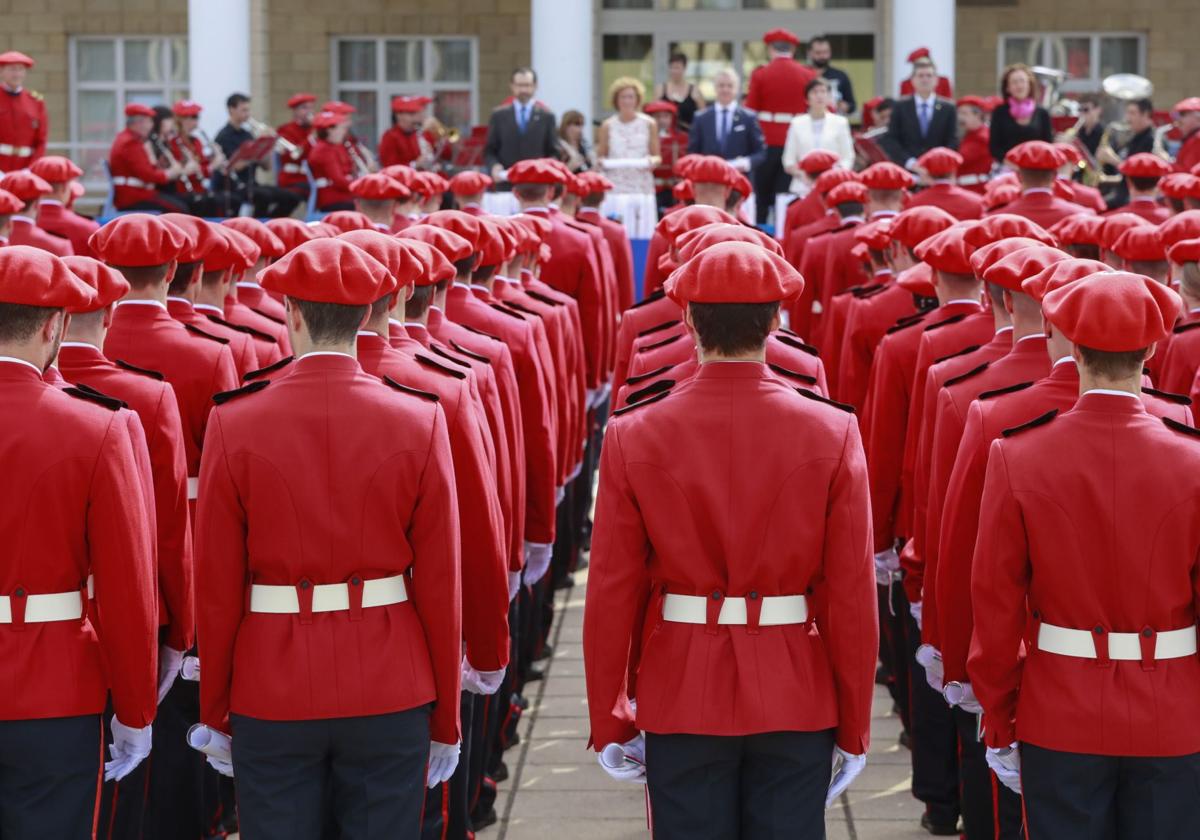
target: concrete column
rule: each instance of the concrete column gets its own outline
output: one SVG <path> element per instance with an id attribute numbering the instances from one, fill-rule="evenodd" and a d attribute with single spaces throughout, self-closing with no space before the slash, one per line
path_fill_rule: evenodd
<path id="1" fill-rule="evenodd" d="M 923 46 L 928 48 L 940 74 L 954 81 L 956 37 L 955 0 L 891 0 L 890 51 L 893 84 L 887 90 L 888 95 L 896 95 L 901 81 L 909 77 L 911 69 L 905 58 L 915 49 Z"/>
<path id="2" fill-rule="evenodd" d="M 251 0 L 188 0 L 188 35 L 189 81 L 191 98 L 202 105 L 201 127 L 212 136 L 227 122 L 225 102 L 230 93 L 239 92 L 251 95 Z M 267 117 L 266 103 L 260 103 L 260 118 Z"/>
<path id="3" fill-rule="evenodd" d="M 546 104 L 559 116 L 567 109 L 577 109 L 585 115 L 585 126 L 591 126 L 596 61 L 593 53 L 595 20 L 592 0 L 531 0 L 531 46 L 532 66 L 538 74 L 539 86 L 536 98 Z"/>

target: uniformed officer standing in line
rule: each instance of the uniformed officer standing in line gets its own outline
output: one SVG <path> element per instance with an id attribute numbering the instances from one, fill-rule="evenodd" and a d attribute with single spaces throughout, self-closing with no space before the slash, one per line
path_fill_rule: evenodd
<path id="1" fill-rule="evenodd" d="M 48 134 L 48 121 L 44 99 L 41 94 L 24 88 L 25 77 L 34 64 L 34 59 L 15 50 L 0 54 L 0 173 L 27 168 L 45 153 Z"/>
<path id="2" fill-rule="evenodd" d="M 593 744 L 610 776 L 647 781 L 656 838 L 823 838 L 825 808 L 865 766 L 878 639 L 866 467 L 854 416 L 806 389 L 795 389 L 770 376 L 764 361 L 767 334 L 779 321 L 779 303 L 800 293 L 804 279 L 782 258 L 750 242 L 714 244 L 678 269 L 667 281 L 667 293 L 681 304 L 700 349 L 701 369 L 688 382 L 613 415 L 603 449 L 584 628 L 584 654 Z M 639 661 L 636 714 L 629 701 L 627 679 L 631 656 Z M 830 785 L 833 761 L 840 758 L 840 770 Z"/>

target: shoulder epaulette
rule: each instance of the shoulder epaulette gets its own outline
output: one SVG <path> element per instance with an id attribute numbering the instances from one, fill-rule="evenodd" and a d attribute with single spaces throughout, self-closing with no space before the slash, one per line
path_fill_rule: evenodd
<path id="1" fill-rule="evenodd" d="M 979 400 L 987 400 L 1010 393 L 1014 393 L 1028 388 L 1035 384 L 1033 381 L 1027 381 L 1002 388 L 986 391 L 977 396 Z"/>
<path id="2" fill-rule="evenodd" d="M 523 314 L 510 308 L 506 305 L 498 303 L 487 304 L 496 311 L 500 312 L 513 318 L 524 322 L 525 318 Z"/>
<path id="3" fill-rule="evenodd" d="M 960 322 L 965 319 L 966 315 L 965 313 L 960 313 L 960 314 L 952 316 L 943 320 L 925 327 L 926 332 L 935 330 L 948 325 Z"/>
<path id="4" fill-rule="evenodd" d="M 768 363 L 768 368 L 778 374 L 782 376 L 800 381 L 810 385 L 814 385 L 818 382 L 815 377 L 801 373 L 773 363 Z"/>
<path id="5" fill-rule="evenodd" d="M 217 324 L 271 343 L 278 343 L 276 337 L 265 332 L 255 329 L 252 327 L 227 321 L 219 316 L 205 313 L 205 317 Z"/>
<path id="6" fill-rule="evenodd" d="M 294 362 L 295 356 L 287 356 L 266 367 L 248 372 L 242 376 L 242 381 L 250 381 L 261 378 L 267 375 L 275 372 Z"/>
<path id="7" fill-rule="evenodd" d="M 679 340 L 684 336 L 681 335 L 675 335 L 661 341 L 653 343 L 639 349 L 637 352 L 642 353 L 648 352 L 668 345 Z"/>
<path id="8" fill-rule="evenodd" d="M 864 287 L 859 291 L 854 293 L 856 298 L 861 299 L 868 299 L 882 293 L 889 287 L 885 284 L 874 284 L 869 286 Z"/>
<path id="9" fill-rule="evenodd" d="M 1058 409 L 1053 409 L 1028 422 L 1002 431 L 1002 436 L 1007 438 L 1033 428 L 1047 424 L 1056 417 L 1058 413 Z"/>
<path id="10" fill-rule="evenodd" d="M 501 302 L 501 305 L 516 311 L 522 313 L 535 317 L 540 318 L 541 314 L 534 310 L 515 301 L 510 299 L 506 299 Z"/>
<path id="11" fill-rule="evenodd" d="M 270 384 L 271 380 L 265 379 L 260 379 L 240 388 L 218 393 L 213 396 L 213 402 L 219 406 L 237 397 L 258 392 L 264 389 Z"/>
<path id="12" fill-rule="evenodd" d="M 1166 426 L 1174 431 L 1180 432 L 1193 437 L 1200 437 L 1200 430 L 1175 420 L 1164 416 L 1162 420 Z"/>
<path id="13" fill-rule="evenodd" d="M 458 325 L 467 330 L 490 339 L 499 343 L 503 343 L 504 340 L 492 334 L 466 324 L 459 323 Z"/>
<path id="14" fill-rule="evenodd" d="M 663 366 L 655 370 L 633 376 L 627 377 L 626 384 L 633 385 L 659 377 L 678 365 L 673 364 Z"/>
<path id="15" fill-rule="evenodd" d="M 827 404 L 848 413 L 854 414 L 855 410 L 853 406 L 848 404 L 835 401 L 808 389 L 800 388 L 796 388 L 795 391 L 802 396 L 809 399 Z"/>
<path id="16" fill-rule="evenodd" d="M 127 403 L 119 399 L 105 394 L 82 383 L 63 389 L 65 393 L 77 398 L 87 400 L 98 404 L 113 411 L 128 407 Z"/>
<path id="17" fill-rule="evenodd" d="M 286 325 L 286 321 L 259 309 L 248 307 L 252 311 L 268 320 L 281 325 Z"/>
<path id="18" fill-rule="evenodd" d="M 943 387 L 950 387 L 965 381 L 983 372 L 989 367 L 989 363 L 985 362 L 978 366 L 964 373 L 946 380 L 943 384 Z"/>
<path id="19" fill-rule="evenodd" d="M 118 358 L 114 363 L 121 369 L 132 372 L 151 377 L 159 381 L 165 381 L 165 376 L 161 372 L 136 366 Z"/>
<path id="20" fill-rule="evenodd" d="M 893 326 L 887 329 L 886 333 L 890 335 L 916 325 L 922 322 L 925 316 L 919 313 L 913 315 L 907 316 L 898 320 Z"/>
<path id="21" fill-rule="evenodd" d="M 466 368 L 470 367 L 469 363 L 463 359 L 458 358 L 439 347 L 435 346 L 429 348 L 432 353 L 445 359 L 449 362 L 460 367 Z"/>
<path id="22" fill-rule="evenodd" d="M 44 100 L 44 95 L 38 91 L 30 89 L 29 93 L 32 98 L 39 101 Z"/>
<path id="23" fill-rule="evenodd" d="M 868 287 L 864 285 L 856 285 L 837 291 L 839 292 L 834 293 L 833 297 L 837 297 L 849 295 L 854 295 L 856 296 L 866 291 Z"/>
<path id="24" fill-rule="evenodd" d="M 814 356 L 820 356 L 817 348 L 807 344 L 800 340 L 786 335 L 776 335 L 775 338 L 782 343 L 793 348 Z"/>
<path id="25" fill-rule="evenodd" d="M 207 332 L 191 324 L 184 324 L 185 329 L 191 333 L 218 343 L 225 345 L 230 343 L 228 339 L 217 336 Z"/>
<path id="26" fill-rule="evenodd" d="M 492 360 L 486 356 L 475 352 L 465 347 L 451 339 L 450 344 L 455 351 L 469 358 L 485 364 L 492 364 Z"/>
<path id="27" fill-rule="evenodd" d="M 1200 329 L 1200 321 L 1192 321 L 1194 322 L 1185 323 L 1174 327 L 1173 332 L 1177 334 L 1186 332 L 1195 329 Z"/>
<path id="28" fill-rule="evenodd" d="M 389 376 L 386 375 L 381 378 L 383 382 L 396 390 L 416 396 L 434 402 L 439 402 L 439 397 L 435 394 L 404 385 L 396 381 Z"/>
<path id="29" fill-rule="evenodd" d="M 627 398 L 627 404 L 631 405 L 635 403 L 641 402 L 648 398 L 665 391 L 669 391 L 676 384 L 676 380 L 668 379 L 662 379 L 652 383 L 644 388 L 629 394 Z"/>
<path id="30" fill-rule="evenodd" d="M 980 349 L 981 345 L 971 345 L 958 351 L 939 358 L 934 361 L 934 365 L 962 356 L 972 353 Z"/>
<path id="31" fill-rule="evenodd" d="M 665 297 L 665 291 L 660 288 L 644 298 L 640 301 L 632 305 L 629 309 L 636 309 L 654 302 Z"/>
<path id="32" fill-rule="evenodd" d="M 622 408 L 613 411 L 612 416 L 620 416 L 634 410 L 659 401 L 668 396 L 671 392 L 667 390 L 639 402 L 630 404 Z"/>
<path id="33" fill-rule="evenodd" d="M 558 300 L 552 297 L 535 290 L 529 289 L 523 290 L 527 296 L 547 305 L 556 306 L 567 306 L 566 302 Z"/>
<path id="34" fill-rule="evenodd" d="M 666 321 L 638 332 L 635 338 L 641 338 L 645 336 L 650 335 L 663 330 L 668 329 L 682 322 L 678 319 Z"/>
<path id="35" fill-rule="evenodd" d="M 780 326 L 776 331 L 799 339 L 802 337 L 799 334 L 787 327 Z"/>
<path id="36" fill-rule="evenodd" d="M 448 367 L 429 357 L 419 353 L 416 353 L 415 358 L 418 363 L 426 367 L 451 376 L 458 379 L 465 379 L 466 375 L 464 372 Z"/>
<path id="37" fill-rule="evenodd" d="M 1143 392 L 1167 401 L 1178 404 L 1187 406 L 1191 406 L 1193 402 L 1188 396 L 1147 387 L 1143 387 Z"/>

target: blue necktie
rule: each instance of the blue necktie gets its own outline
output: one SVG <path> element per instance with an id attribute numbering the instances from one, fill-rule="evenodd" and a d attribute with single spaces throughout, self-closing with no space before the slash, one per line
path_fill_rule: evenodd
<path id="1" fill-rule="evenodd" d="M 519 105 L 517 110 L 518 116 L 518 124 L 520 133 L 525 133 L 528 117 L 527 106 Z"/>
<path id="2" fill-rule="evenodd" d="M 921 102 L 919 109 L 919 119 L 921 135 L 926 136 L 928 131 L 930 120 L 930 110 L 928 102 Z"/>
<path id="3" fill-rule="evenodd" d="M 724 148 L 730 132 L 730 126 L 731 114 L 730 109 L 722 109 L 722 115 L 721 134 L 719 141 Z"/>

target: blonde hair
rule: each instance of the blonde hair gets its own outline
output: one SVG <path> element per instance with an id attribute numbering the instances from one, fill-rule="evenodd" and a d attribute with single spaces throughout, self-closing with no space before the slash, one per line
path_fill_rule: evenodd
<path id="1" fill-rule="evenodd" d="M 641 81 L 632 77 L 624 76 L 616 79 L 611 85 L 609 89 L 609 97 L 613 108 L 617 109 L 617 99 L 620 93 L 626 89 L 633 89 L 638 97 L 638 102 L 636 107 L 640 108 L 645 99 L 645 87 Z"/>

